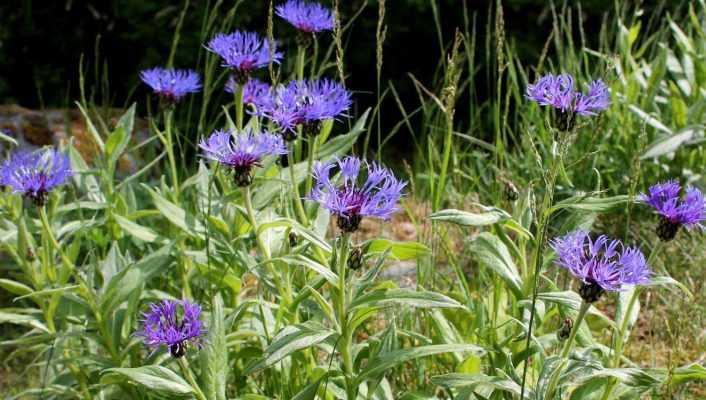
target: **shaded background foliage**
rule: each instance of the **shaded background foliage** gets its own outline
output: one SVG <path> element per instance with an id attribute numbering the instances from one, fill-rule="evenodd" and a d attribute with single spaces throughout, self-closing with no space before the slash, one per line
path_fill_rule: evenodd
<path id="1" fill-rule="evenodd" d="M 98 102 L 119 106 L 129 104 L 135 96 L 141 100 L 148 91 L 139 84 L 138 73 L 140 69 L 165 63 L 184 2 L 124 0 L 98 1 L 49 1 L 11 0 L 0 5 L 0 103 L 16 103 L 30 108 L 71 106 L 79 94 L 79 63 L 82 55 L 87 63 L 87 82 L 102 74 L 108 90 Z M 384 49 L 383 78 L 395 84 L 403 102 L 415 102 L 417 97 L 408 74 L 412 74 L 426 84 L 432 80 L 443 54 L 434 21 L 432 3 L 427 0 L 388 1 L 386 21 L 388 31 Z M 375 104 L 375 30 L 377 22 L 377 1 L 369 0 L 341 1 L 343 23 L 365 4 L 364 10 L 347 36 L 345 61 L 349 87 L 360 92 L 356 96 L 358 108 L 364 109 Z M 503 2 L 506 37 L 526 66 L 536 62 L 551 30 L 551 2 L 540 0 L 510 0 Z M 205 42 L 200 36 L 201 25 L 207 9 L 214 1 L 191 1 L 184 22 L 175 66 L 190 67 L 196 64 L 197 50 Z M 457 0 L 437 0 L 442 43 L 449 43 L 456 27 L 463 27 L 463 1 Z M 235 16 L 236 26 L 265 32 L 268 1 L 246 1 Z M 615 5 L 609 0 L 589 0 L 581 3 L 585 21 L 586 37 L 591 41 L 597 40 L 602 14 Z M 465 2 L 470 14 L 476 13 L 476 24 L 479 44 L 489 39 L 485 28 L 494 2 L 487 0 Z M 291 26 L 276 22 L 275 33 L 291 56 L 295 51 Z M 477 83 L 476 93 L 481 104 L 493 85 L 492 79 Z M 664 1 L 645 5 L 646 13 L 664 14 Z M 395 104 L 387 102 L 382 114 L 396 113 Z M 389 128 L 397 119 L 385 118 L 382 123 Z M 332 41 L 329 34 L 321 39 L 325 45 Z M 486 77 L 485 71 L 479 71 L 479 77 Z"/>

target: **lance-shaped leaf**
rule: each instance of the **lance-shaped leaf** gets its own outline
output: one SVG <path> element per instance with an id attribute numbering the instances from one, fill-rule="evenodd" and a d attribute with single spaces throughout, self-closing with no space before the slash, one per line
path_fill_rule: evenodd
<path id="1" fill-rule="evenodd" d="M 193 388 L 179 375 L 166 367 L 155 365 L 151 365 L 134 368 L 112 368 L 104 371 L 105 375 L 101 379 L 102 384 L 117 383 L 126 379 L 137 383 L 152 391 L 162 392 L 162 393 L 178 395 L 187 395 L 193 393 Z"/>
<path id="2" fill-rule="evenodd" d="M 472 253 L 478 260 L 496 273 L 504 280 L 506 284 L 515 294 L 520 299 L 521 293 L 522 282 L 515 264 L 505 244 L 496 236 L 487 232 L 483 232 L 472 242 L 471 249 Z"/>
<path id="3" fill-rule="evenodd" d="M 406 305 L 421 308 L 462 308 L 461 304 L 455 300 L 439 293 L 427 291 L 419 291 L 404 289 L 380 289 L 365 294 L 352 301 L 349 310 L 355 310 L 359 308 L 370 308 L 377 309 L 397 305 Z"/>

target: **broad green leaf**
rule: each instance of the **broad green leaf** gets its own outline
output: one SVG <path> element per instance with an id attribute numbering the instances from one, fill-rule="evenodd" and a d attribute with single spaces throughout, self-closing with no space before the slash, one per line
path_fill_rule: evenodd
<path id="1" fill-rule="evenodd" d="M 296 255 L 287 256 L 276 259 L 277 260 L 281 260 L 291 265 L 295 266 L 300 265 L 310 269 L 326 279 L 328 282 L 336 287 L 338 286 L 338 275 L 332 271 L 327 267 L 303 255 L 299 254 L 294 254 Z"/>
<path id="2" fill-rule="evenodd" d="M 104 374 L 117 374 L 122 376 L 145 387 L 148 390 L 178 395 L 187 395 L 193 393 L 193 388 L 179 375 L 168 368 L 156 365 L 150 365 L 134 368 L 111 368 L 104 371 Z M 110 379 L 109 375 L 106 379 Z"/>
<path id="3" fill-rule="evenodd" d="M 514 293 L 520 299 L 522 290 L 522 282 L 515 264 L 505 244 L 496 236 L 487 232 L 483 232 L 471 243 L 471 251 L 475 258 L 499 275 L 505 282 Z"/>
<path id="4" fill-rule="evenodd" d="M 358 308 L 382 308 L 397 305 L 406 305 L 421 308 L 460 308 L 463 306 L 455 300 L 441 294 L 433 292 L 426 292 L 404 289 L 380 289 L 365 294 L 353 300 L 350 305 L 350 310 L 354 310 Z"/>
<path id="5" fill-rule="evenodd" d="M 425 255 L 430 254 L 431 250 L 423 244 L 416 242 L 398 242 L 386 239 L 373 239 L 362 244 L 367 253 L 383 253 L 389 251 L 389 255 L 394 258 L 402 261 L 416 259 Z"/>
<path id="6" fill-rule="evenodd" d="M 629 196 L 625 195 L 619 195 L 611 197 L 591 197 L 589 194 L 584 196 L 574 196 L 560 202 L 553 206 L 551 210 L 552 213 L 564 208 L 575 209 L 594 212 L 604 212 L 623 205 L 629 201 Z"/>
<path id="7" fill-rule="evenodd" d="M 196 236 L 198 232 L 201 235 L 205 230 L 201 222 L 181 208 L 168 200 L 148 186 L 143 184 L 143 186 L 150 195 L 157 208 L 163 216 L 173 224 L 192 236 Z"/>
<path id="8" fill-rule="evenodd" d="M 501 209 L 492 207 L 479 206 L 483 209 L 479 213 L 452 209 L 447 209 L 431 214 L 429 218 L 433 220 L 449 222 L 463 226 L 483 226 L 490 225 L 510 219 L 511 217 L 508 213 Z"/>
<path id="9" fill-rule="evenodd" d="M 668 276 L 655 276 L 650 278 L 650 282 L 642 285 L 645 286 L 669 286 L 673 285 L 676 286 L 684 292 L 690 299 L 694 297 L 692 292 L 685 285 L 678 281 Z"/>
<path id="10" fill-rule="evenodd" d="M 199 353 L 201 368 L 201 386 L 204 393 L 208 399 L 219 400 L 226 400 L 226 390 L 228 373 L 229 369 L 228 362 L 228 351 L 226 343 L 226 336 L 224 310 L 223 301 L 220 294 L 217 294 L 212 301 L 212 309 L 209 320 L 208 335 L 205 346 Z"/>
<path id="11" fill-rule="evenodd" d="M 170 260 L 171 244 L 167 244 L 158 250 L 149 254 L 139 261 L 125 268 L 112 278 L 108 284 L 104 293 L 101 297 L 101 308 L 106 315 L 110 313 L 119 305 L 128 298 L 132 291 L 136 289 L 161 272 Z"/>
<path id="12" fill-rule="evenodd" d="M 0 279 L 0 288 L 1 288 L 9 292 L 17 295 L 22 296 L 32 293 L 33 289 L 26 285 L 22 283 L 8 279 Z"/>
<path id="13" fill-rule="evenodd" d="M 650 115 L 638 107 L 632 104 L 627 107 L 646 123 L 656 129 L 671 135 L 674 134 L 672 130 L 666 126 L 656 118 Z"/>
<path id="14" fill-rule="evenodd" d="M 366 380 L 377 376 L 402 363 L 418 358 L 433 355 L 452 352 L 470 352 L 478 354 L 484 354 L 485 350 L 477 346 L 470 344 L 444 344 L 442 345 L 431 345 L 398 350 L 383 354 L 370 360 L 365 369 L 356 377 L 355 384 L 358 385 Z"/>
<path id="15" fill-rule="evenodd" d="M 79 288 L 79 285 L 70 285 L 65 287 L 55 288 L 51 288 L 33 292 L 16 298 L 15 301 L 30 297 L 33 298 L 48 296 L 59 294 L 69 291 L 72 291 Z"/>
<path id="16" fill-rule="evenodd" d="M 297 325 L 285 327 L 273 340 L 265 351 L 264 358 L 259 362 L 249 367 L 244 374 L 251 374 L 267 367 L 277 362 L 295 352 L 313 346 L 336 334 L 336 332 L 312 321 L 304 323 Z"/>
<path id="17" fill-rule="evenodd" d="M 23 314 L 19 314 L 11 312 L 7 312 L 0 310 L 0 324 L 9 323 L 19 325 L 23 325 L 38 329 L 46 333 L 50 333 L 49 329 L 48 329 L 44 323 L 37 318 L 31 315 Z"/>
<path id="18" fill-rule="evenodd" d="M 690 380 L 697 380 L 706 381 L 706 367 L 696 363 L 694 363 L 689 365 L 677 368 L 673 371 L 671 380 L 673 384 L 680 384 Z"/>
<path id="19" fill-rule="evenodd" d="M 117 127 L 108 137 L 105 146 L 106 157 L 108 160 L 110 170 L 114 170 L 116 163 L 129 142 L 130 137 L 123 127 Z"/>
<path id="20" fill-rule="evenodd" d="M 483 374 L 472 374 L 452 373 L 444 375 L 431 377 L 431 383 L 438 385 L 451 388 L 455 388 L 468 386 L 475 387 L 485 387 L 510 393 L 519 397 L 521 390 L 520 385 L 510 379 L 506 379 L 496 376 L 490 376 Z"/>
<path id="21" fill-rule="evenodd" d="M 261 234 L 269 229 L 278 228 L 291 228 L 296 233 L 323 250 L 330 252 L 332 247 L 322 238 L 312 231 L 304 227 L 297 222 L 289 218 L 279 218 L 259 225 L 258 230 L 258 234 Z"/>
<path id="22" fill-rule="evenodd" d="M 640 158 L 642 159 L 653 158 L 672 153 L 678 150 L 683 144 L 687 143 L 693 139 L 698 130 L 693 127 L 688 127 L 672 135 L 658 139 L 657 141 L 650 145 Z"/>
<path id="23" fill-rule="evenodd" d="M 126 218 L 116 214 L 113 215 L 113 216 L 118 225 L 128 234 L 136 238 L 149 243 L 160 241 L 164 241 L 164 238 L 160 238 L 158 234 L 151 229 L 138 224 Z"/>

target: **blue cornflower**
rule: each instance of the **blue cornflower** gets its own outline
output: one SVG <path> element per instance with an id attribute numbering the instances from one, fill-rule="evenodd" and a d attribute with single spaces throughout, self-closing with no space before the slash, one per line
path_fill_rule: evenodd
<path id="1" fill-rule="evenodd" d="M 20 193 L 27 198 L 31 199 L 36 205 L 43 205 L 49 192 L 54 188 L 65 183 L 73 174 L 68 157 L 55 149 L 34 152 L 20 151 L 16 152 L 0 166 L 0 184 L 10 187 L 14 193 Z"/>
<path id="2" fill-rule="evenodd" d="M 575 122 L 575 115 L 593 116 L 608 108 L 610 104 L 610 97 L 608 88 L 602 80 L 595 80 L 589 86 L 588 93 L 584 94 L 574 89 L 574 78 L 568 74 L 561 74 L 556 76 L 549 74 L 540 78 L 536 84 L 529 84 L 526 89 L 526 97 L 542 106 L 549 106 L 559 111 L 555 124 L 560 130 L 567 131 L 572 129 Z"/>
<path id="3" fill-rule="evenodd" d="M 255 78 L 250 78 L 243 88 L 243 104 L 252 105 L 257 107 L 258 104 L 263 104 L 269 94 L 271 86 L 270 85 Z M 237 83 L 233 77 L 230 77 L 225 86 L 225 92 L 234 94 L 237 88 Z"/>
<path id="4" fill-rule="evenodd" d="M 287 148 L 281 136 L 263 132 L 256 134 L 251 131 L 246 131 L 235 136 L 229 131 L 215 130 L 208 139 L 201 139 L 199 146 L 204 152 L 206 158 L 216 161 L 233 171 L 236 184 L 241 187 L 248 186 L 252 181 L 252 168 L 261 165 L 261 160 L 270 155 L 282 155 L 287 153 Z"/>
<path id="5" fill-rule="evenodd" d="M 155 93 L 170 103 L 176 103 L 186 94 L 198 92 L 201 88 L 201 82 L 199 74 L 192 70 L 180 70 L 160 68 L 155 68 L 144 70 L 140 72 L 140 77 L 142 81 L 152 88 Z"/>
<path id="6" fill-rule="evenodd" d="M 304 132 L 308 135 L 316 135 L 320 130 L 321 122 L 342 117 L 349 117 L 345 113 L 351 106 L 351 94 L 341 84 L 328 79 L 317 79 L 315 80 L 304 80 L 290 81 L 286 86 L 282 85 L 271 91 L 270 96 L 264 98 L 264 102 L 258 106 L 258 113 L 275 122 L 281 129 L 287 139 L 294 139 L 297 125 L 302 125 Z"/>
<path id="7" fill-rule="evenodd" d="M 352 232 L 358 229 L 362 217 L 373 217 L 388 220 L 397 209 L 397 204 L 407 183 L 397 179 L 390 170 L 375 163 L 365 163 L 367 174 L 366 179 L 359 183 L 361 160 L 352 156 L 348 156 L 334 163 L 316 163 L 313 170 L 315 185 L 308 198 L 319 203 L 337 217 L 337 225 L 345 232 Z M 338 165 L 343 181 L 338 187 L 330 178 L 331 171 Z"/>
<path id="8" fill-rule="evenodd" d="M 624 285 L 633 285 L 646 284 L 650 282 L 651 273 L 644 256 L 639 249 L 625 246 L 618 240 L 612 240 L 603 234 L 593 241 L 587 231 L 578 230 L 563 237 L 554 239 L 549 243 L 557 254 L 558 258 L 555 262 L 558 266 L 565 268 L 575 277 L 581 280 L 582 284 L 579 290 L 581 296 L 588 304 L 597 301 L 604 291 L 621 291 Z"/>
<path id="9" fill-rule="evenodd" d="M 163 344 L 167 347 L 173 357 L 178 358 L 185 354 L 187 343 L 191 342 L 201 349 L 203 337 L 207 332 L 200 319 L 201 307 L 186 300 L 177 301 L 163 300 L 162 302 L 150 305 L 150 310 L 143 314 L 143 329 L 134 334 L 143 338 L 146 345 L 155 350 Z M 178 306 L 181 306 L 181 312 L 178 311 Z"/>
<path id="10" fill-rule="evenodd" d="M 706 204 L 702 193 L 696 188 L 691 186 L 687 187 L 684 199 L 680 199 L 681 185 L 674 180 L 656 184 L 650 187 L 647 194 L 640 194 L 637 200 L 653 207 L 661 217 L 661 220 L 657 230 L 658 237 L 664 241 L 670 241 L 675 237 L 680 227 L 684 226 L 689 230 L 697 226 L 702 227 L 701 222 L 706 220 Z"/>
<path id="11" fill-rule="evenodd" d="M 282 53 L 276 51 L 276 42 L 271 44 L 269 40 L 262 38 L 259 34 L 252 32 L 236 31 L 229 34 L 218 33 L 207 45 L 208 50 L 220 56 L 222 60 L 222 66 L 233 70 L 235 79 L 237 83 L 242 84 L 246 82 L 251 71 L 267 66 L 271 62 L 278 63 L 282 56 Z M 270 53 L 272 45 L 272 56 Z"/>
<path id="12" fill-rule="evenodd" d="M 299 30 L 308 33 L 315 33 L 327 30 L 332 30 L 334 26 L 334 21 L 332 11 L 318 3 L 299 0 L 290 0 L 285 3 L 276 7 L 276 14 L 287 21 Z"/>

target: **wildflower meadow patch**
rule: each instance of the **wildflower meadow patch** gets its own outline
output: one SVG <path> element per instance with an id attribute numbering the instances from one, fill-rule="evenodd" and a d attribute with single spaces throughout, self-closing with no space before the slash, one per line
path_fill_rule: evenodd
<path id="1" fill-rule="evenodd" d="M 674 12 L 689 28 L 670 20 L 648 22 L 637 5 L 620 5 L 620 17 L 604 17 L 600 38 L 587 40 L 567 20 L 582 24 L 580 8 L 552 9 L 547 45 L 536 66 L 523 62 L 504 32 L 502 1 L 490 6 L 488 27 L 481 36 L 465 1 L 454 7 L 468 17 L 447 44 L 439 31 L 441 60 L 433 77 L 410 77 L 420 105 L 405 104 L 383 74 L 386 34 L 385 17 L 399 5 L 376 1 L 376 81 L 363 88 L 350 86 L 346 60 L 357 39 L 350 30 L 359 14 L 342 15 L 339 1 L 290 0 L 270 3 L 259 29 L 234 24 L 234 16 L 248 10 L 248 2 L 198 4 L 210 10 L 202 25 L 200 49 L 178 46 L 189 1 L 178 21 L 172 51 L 163 64 L 133 71 L 146 96 L 111 118 L 82 85 L 77 107 L 87 135 L 68 135 L 50 146 L 24 146 L 9 134 L 2 134 L 4 157 L 0 167 L 1 291 L 8 293 L 0 309 L 0 347 L 18 377 L 6 391 L 8 399 L 157 399 L 192 398 L 200 400 L 586 399 L 704 398 L 703 270 L 706 210 L 703 194 L 705 101 L 703 2 L 693 2 Z M 175 51 L 199 54 L 194 65 L 181 65 Z M 386 125 L 383 120 L 391 108 L 401 113 L 400 121 Z M 692 353 L 673 348 L 686 339 L 692 341 Z M 375 107 L 361 108 L 364 98 L 375 98 Z M 479 105 L 477 91 L 490 97 Z"/>

